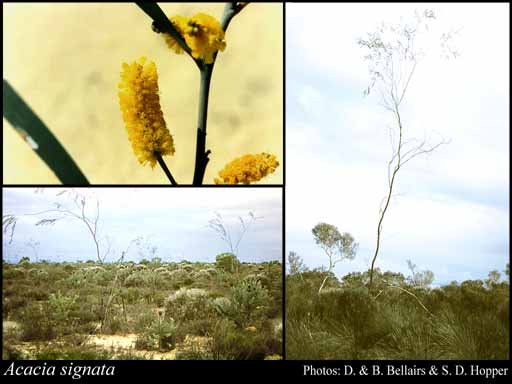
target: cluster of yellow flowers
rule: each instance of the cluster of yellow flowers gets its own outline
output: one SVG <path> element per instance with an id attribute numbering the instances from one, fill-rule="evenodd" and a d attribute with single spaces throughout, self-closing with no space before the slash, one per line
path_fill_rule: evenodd
<path id="1" fill-rule="evenodd" d="M 166 125 L 161 108 L 159 99 L 158 76 L 155 63 L 151 61 L 146 63 L 146 57 L 142 57 L 131 64 L 123 63 L 120 82 L 118 86 L 120 107 L 128 134 L 133 150 L 139 161 L 143 165 L 148 162 L 154 167 L 157 160 L 156 154 L 165 155 L 173 155 L 175 151 L 173 139 Z"/>
<path id="2" fill-rule="evenodd" d="M 189 18 L 181 15 L 173 16 L 170 20 L 175 28 L 184 38 L 187 44 L 191 49 L 192 56 L 197 59 L 202 59 L 207 64 L 213 63 L 214 59 L 214 54 L 219 50 L 223 52 L 226 46 L 225 35 L 218 20 L 207 14 L 199 13 Z M 162 33 L 168 46 L 177 53 L 182 53 L 182 49 L 175 39 L 167 33 Z"/>
<path id="3" fill-rule="evenodd" d="M 275 171 L 279 164 L 279 163 L 274 155 L 266 153 L 256 154 L 257 155 L 248 154 L 235 159 L 227 164 L 219 173 L 220 179 L 216 178 L 214 180 L 216 184 L 249 184 L 252 182 L 258 181 L 267 175 Z"/>

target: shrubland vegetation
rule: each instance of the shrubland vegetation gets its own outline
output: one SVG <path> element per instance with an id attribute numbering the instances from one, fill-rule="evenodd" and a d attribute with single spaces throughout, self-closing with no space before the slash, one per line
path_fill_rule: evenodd
<path id="1" fill-rule="evenodd" d="M 400 273 L 373 270 L 372 294 L 368 289 L 371 271 L 350 273 L 339 279 L 331 272 L 323 270 L 308 270 L 295 252 L 288 257 L 289 273 L 286 278 L 286 359 L 509 359 L 509 299 L 508 264 L 506 271 L 507 281 L 501 281 L 500 272 L 492 271 L 486 280 L 471 280 L 460 283 L 455 282 L 436 288 L 429 287 L 433 277 L 430 271 L 417 272 L 414 265 L 408 263 L 412 273 L 408 278 Z"/>
<path id="2" fill-rule="evenodd" d="M 282 351 L 282 271 L 280 262 L 242 263 L 232 254 L 220 254 L 215 263 L 190 262 L 166 263 L 155 257 L 151 261 L 103 263 L 93 261 L 52 263 L 43 261 L 34 263 L 25 257 L 15 264 L 3 262 L 3 279 L 2 310 L 4 326 L 3 359 L 150 359 L 156 357 L 182 359 L 267 359 L 280 358 Z M 105 335 L 133 336 L 133 343 L 123 348 L 113 345 L 100 347 L 94 340 Z"/>

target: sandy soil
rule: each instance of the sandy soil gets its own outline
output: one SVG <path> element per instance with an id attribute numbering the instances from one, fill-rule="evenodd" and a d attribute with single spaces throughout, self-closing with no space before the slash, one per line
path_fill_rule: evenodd
<path id="1" fill-rule="evenodd" d="M 137 334 L 111 335 L 99 334 L 97 335 L 92 335 L 87 338 L 86 344 L 105 351 L 114 352 L 113 359 L 116 359 L 116 353 L 123 354 L 129 353 L 142 358 L 152 360 L 175 360 L 177 351 L 194 348 L 201 350 L 205 350 L 210 338 L 198 336 L 187 336 L 183 342 L 177 345 L 176 349 L 166 352 L 139 350 L 135 350 L 135 342 L 137 338 Z M 30 356 L 36 354 L 40 349 L 40 344 L 31 342 L 19 342 L 14 346 L 26 355 Z M 13 321 L 3 321 L 3 326 L 4 334 L 15 331 L 20 325 Z M 48 342 L 48 345 L 52 345 L 57 346 L 63 343 L 57 340 Z"/>
<path id="2" fill-rule="evenodd" d="M 3 328 L 2 328 L 4 333 L 10 333 L 14 332 L 19 329 L 19 325 L 17 322 L 13 321 L 3 321 Z"/>
<path id="3" fill-rule="evenodd" d="M 126 335 L 93 335 L 88 339 L 87 344 L 94 345 L 104 349 L 133 349 L 137 338 L 137 334 L 128 334 Z"/>
<path id="4" fill-rule="evenodd" d="M 3 3 L 3 76 L 38 114 L 70 153 L 91 183 L 168 183 L 161 169 L 140 166 L 131 150 L 119 110 L 117 91 L 121 63 L 135 60 L 144 54 L 157 64 L 163 112 L 175 141 L 176 155 L 165 159 L 178 182 L 191 183 L 194 165 L 199 73 L 189 57 L 171 53 L 160 36 L 151 31 L 149 18 L 134 4 L 109 3 L 93 4 Z M 283 162 L 283 45 L 282 4 L 255 4 L 250 5 L 232 21 L 226 36 L 227 49 L 219 55 L 214 72 L 210 97 L 207 146 L 212 152 L 205 179 L 205 183 L 211 183 L 219 170 L 229 161 L 245 153 L 272 152 Z M 3 160 L 4 183 L 59 183 L 54 175 L 4 119 L 3 124 L 4 155 Z M 167 15 L 206 12 L 220 18 L 225 4 L 160 3 Z M 276 173 L 265 179 L 265 183 L 283 183 L 283 168 L 281 164 Z"/>

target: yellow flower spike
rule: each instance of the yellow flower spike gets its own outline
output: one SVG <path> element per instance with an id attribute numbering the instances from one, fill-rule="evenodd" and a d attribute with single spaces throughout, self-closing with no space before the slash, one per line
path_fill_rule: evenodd
<path id="1" fill-rule="evenodd" d="M 166 125 L 161 108 L 159 99 L 158 76 L 155 63 L 151 61 L 147 62 L 145 56 L 130 64 L 122 63 L 121 80 L 118 86 L 118 93 L 121 111 L 133 150 L 139 161 L 144 166 L 148 161 L 153 168 L 157 161 L 156 154 L 165 155 L 173 155 L 175 151 L 173 139 Z"/>
<path id="2" fill-rule="evenodd" d="M 175 28 L 184 38 L 191 50 L 192 56 L 196 59 L 202 59 L 207 64 L 213 63 L 215 53 L 219 50 L 223 51 L 226 47 L 226 43 L 224 39 L 225 35 L 218 20 L 208 14 L 198 13 L 190 18 L 180 15 L 173 16 L 170 20 Z M 171 35 L 167 33 L 163 33 L 167 46 L 180 55 L 183 51 L 181 47 Z"/>
<path id="3" fill-rule="evenodd" d="M 241 157 L 235 159 L 228 163 L 219 173 L 220 178 L 215 178 L 214 180 L 216 184 L 249 184 L 260 180 L 269 174 L 274 172 L 279 165 L 279 163 L 274 155 L 266 153 L 254 154 L 247 154 Z"/>

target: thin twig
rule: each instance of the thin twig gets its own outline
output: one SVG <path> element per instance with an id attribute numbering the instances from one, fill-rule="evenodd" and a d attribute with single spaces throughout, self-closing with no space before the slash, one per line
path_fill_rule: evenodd
<path id="1" fill-rule="evenodd" d="M 157 152 L 155 152 L 155 157 L 156 157 L 159 164 L 170 181 L 172 185 L 178 185 L 176 181 L 172 175 L 166 164 L 161 156 L 161 154 Z"/>
<path id="2" fill-rule="evenodd" d="M 199 103 L 198 124 L 196 144 L 196 149 L 195 164 L 193 180 L 193 185 L 202 185 L 206 169 L 211 151 L 206 149 L 207 119 L 209 93 L 212 74 L 215 62 L 218 52 L 214 53 L 213 63 L 199 66 L 201 74 L 200 85 Z M 249 3 L 243 3 L 231 2 L 226 4 L 221 22 L 221 28 L 225 33 L 234 16 L 238 14 Z"/>
<path id="3" fill-rule="evenodd" d="M 387 284 L 389 285 L 385 288 L 395 288 L 400 290 L 415 298 L 420 305 L 427 313 L 433 317 L 434 317 L 433 313 L 429 311 L 426 307 L 420 300 L 417 296 L 408 290 L 399 286 L 395 285 Z M 385 289 L 383 289 L 378 295 L 374 297 L 374 301 L 375 300 L 379 297 L 381 293 L 383 293 Z"/>
<path id="4" fill-rule="evenodd" d="M 137 6 L 138 6 L 158 25 L 158 29 L 165 33 L 169 33 L 171 36 L 180 46 L 194 61 L 200 70 L 203 66 L 202 61 L 197 59 L 192 56 L 192 51 L 181 34 L 178 32 L 172 23 L 159 6 L 155 3 L 144 3 L 136 2 Z"/>

